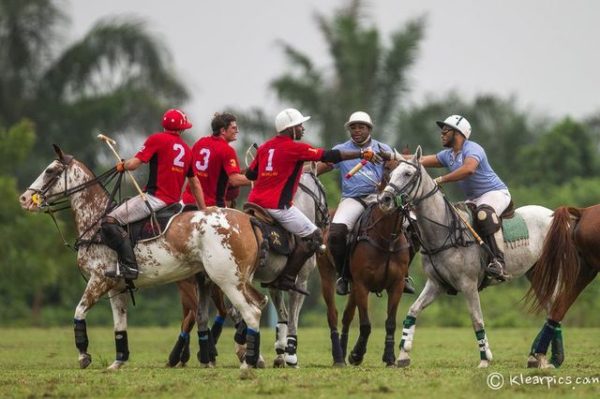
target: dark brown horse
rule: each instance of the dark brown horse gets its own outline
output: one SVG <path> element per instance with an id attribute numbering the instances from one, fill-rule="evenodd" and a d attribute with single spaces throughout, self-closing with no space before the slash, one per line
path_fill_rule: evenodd
<path id="1" fill-rule="evenodd" d="M 600 270 L 600 204 L 586 208 L 559 207 L 554 213 L 554 219 L 545 240 L 541 256 L 531 274 L 531 287 L 527 295 L 528 300 L 533 304 L 532 309 L 538 311 L 549 309 L 549 316 L 544 326 L 534 341 L 528 366 L 545 368 L 560 365 L 562 357 L 558 363 L 553 358 L 549 363 L 545 356 L 550 342 L 560 338 L 560 323 L 573 303 L 584 289 L 596 276 Z"/>
<path id="2" fill-rule="evenodd" d="M 331 331 L 332 351 L 334 366 L 345 366 L 349 330 L 356 308 L 358 308 L 360 321 L 360 334 L 355 345 L 348 358 L 349 363 L 359 365 L 362 361 L 366 352 L 368 339 L 371 331 L 371 325 L 368 313 L 368 295 L 372 292 L 378 294 L 386 290 L 388 296 L 387 317 L 385 324 L 386 332 L 384 353 L 382 359 L 387 366 L 395 366 L 394 341 L 397 308 L 403 291 L 411 257 L 408 242 L 404 234 L 403 225 L 404 218 L 399 208 L 390 214 L 386 214 L 376 205 L 369 207 L 358 222 L 358 232 L 355 245 L 351 250 L 349 264 L 353 284 L 343 316 L 341 338 L 337 330 L 338 314 L 335 305 L 335 269 L 329 256 L 322 255 L 317 258 L 322 286 L 322 294 L 327 306 L 328 323 Z"/>

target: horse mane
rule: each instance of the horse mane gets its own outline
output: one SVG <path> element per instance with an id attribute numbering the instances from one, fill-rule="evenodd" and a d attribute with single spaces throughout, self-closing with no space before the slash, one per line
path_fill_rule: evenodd
<path id="1" fill-rule="evenodd" d="M 531 285 L 525 297 L 531 312 L 539 313 L 551 305 L 553 310 L 558 308 L 574 289 L 580 270 L 580 263 L 573 235 L 575 227 L 581 216 L 582 212 L 581 208 L 565 207 L 560 207 L 554 211 L 553 221 L 545 238 L 542 252 L 531 273 Z"/>

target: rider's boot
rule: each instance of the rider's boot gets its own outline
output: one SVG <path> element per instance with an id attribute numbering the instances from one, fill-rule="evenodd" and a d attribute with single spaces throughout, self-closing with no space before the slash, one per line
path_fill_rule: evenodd
<path id="1" fill-rule="evenodd" d="M 130 238 L 124 228 L 113 218 L 105 218 L 102 223 L 101 228 L 101 232 L 102 238 L 105 244 L 117 252 L 118 260 L 119 274 L 115 271 L 106 271 L 104 276 L 114 278 L 122 278 L 130 280 L 135 280 L 138 276 L 138 267 Z"/>
<path id="2" fill-rule="evenodd" d="M 311 235 L 304 237 L 296 237 L 296 245 L 293 251 L 288 257 L 287 262 L 283 270 L 275 280 L 270 283 L 263 285 L 269 288 L 273 288 L 285 291 L 292 290 L 304 295 L 309 295 L 309 292 L 297 286 L 296 281 L 297 276 L 301 269 L 309 258 L 319 249 L 323 242 L 321 230 L 317 229 Z"/>
<path id="3" fill-rule="evenodd" d="M 489 276 L 498 280 L 499 281 L 503 281 L 507 280 L 510 276 L 506 273 L 505 268 L 505 264 L 504 255 L 503 251 L 499 247 L 497 241 L 494 234 L 483 237 L 483 239 L 490 249 L 493 254 L 492 258 L 486 268 L 486 271 Z"/>
<path id="4" fill-rule="evenodd" d="M 347 254 L 347 241 L 348 229 L 347 225 L 340 223 L 332 223 L 329 228 L 328 247 L 332 256 L 338 278 L 336 282 L 336 293 L 339 295 L 346 295 L 350 292 L 349 279 L 345 271 L 345 267 Z"/>
<path id="5" fill-rule="evenodd" d="M 410 276 L 406 276 L 404 280 L 404 286 L 403 293 L 411 294 L 415 294 L 416 290 L 412 284 L 412 279 Z"/>

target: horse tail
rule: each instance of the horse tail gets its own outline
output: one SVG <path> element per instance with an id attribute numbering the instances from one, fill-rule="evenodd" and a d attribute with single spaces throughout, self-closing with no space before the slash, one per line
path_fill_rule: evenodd
<path id="1" fill-rule="evenodd" d="M 576 245 L 574 239 L 573 232 L 583 212 L 580 208 L 566 207 L 560 207 L 554 211 L 553 221 L 545 238 L 542 252 L 531 273 L 531 285 L 526 295 L 526 299 L 530 304 L 530 311 L 535 312 L 540 312 L 547 309 L 549 305 L 556 306 L 558 301 L 566 295 L 573 289 L 580 267 Z"/>

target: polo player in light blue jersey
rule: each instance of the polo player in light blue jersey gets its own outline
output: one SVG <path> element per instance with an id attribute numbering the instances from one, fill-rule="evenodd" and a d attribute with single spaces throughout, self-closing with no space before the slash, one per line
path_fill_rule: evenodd
<path id="1" fill-rule="evenodd" d="M 333 258 L 339 278 L 336 283 L 336 291 L 338 295 L 347 295 L 349 291 L 349 270 L 345 267 L 348 248 L 348 235 L 369 203 L 377 201 L 378 186 L 384 176 L 384 164 L 365 163 L 361 170 L 350 178 L 344 178 L 357 164 L 357 160 L 346 160 L 334 164 L 320 162 L 317 167 L 317 174 L 322 174 L 337 168 L 340 172 L 342 197 L 329 228 L 328 247 Z M 351 139 L 333 147 L 334 150 L 349 151 L 364 150 L 370 148 L 376 153 L 384 153 L 393 152 L 391 147 L 372 138 L 371 136 L 373 125 L 371 118 L 366 112 L 358 111 L 351 114 L 348 121 L 344 125 L 350 134 Z M 414 289 L 407 277 L 404 292 L 415 293 Z"/>
<path id="2" fill-rule="evenodd" d="M 467 119 L 459 115 L 451 115 L 443 121 L 436 122 L 441 129 L 441 142 L 445 149 L 434 155 L 423 156 L 420 163 L 426 167 L 445 167 L 451 172 L 433 179 L 439 185 L 456 181 L 466 196 L 466 202 L 476 205 L 476 224 L 483 240 L 492 251 L 493 256 L 487 267 L 487 273 L 493 278 L 503 282 L 509 277 L 504 271 L 504 245 L 499 217 L 508 207 L 511 201 L 511 196 L 507 187 L 490 166 L 484 149 L 478 144 L 469 140 L 471 133 L 471 126 Z"/>

